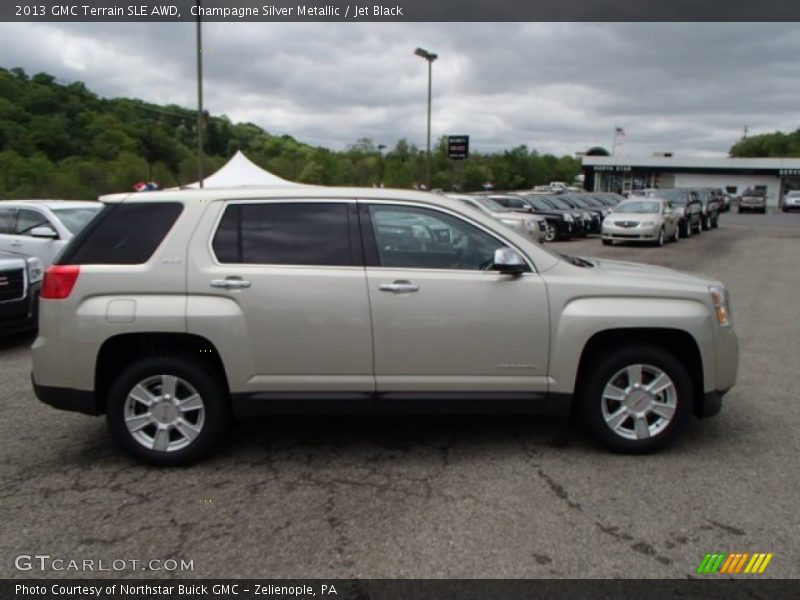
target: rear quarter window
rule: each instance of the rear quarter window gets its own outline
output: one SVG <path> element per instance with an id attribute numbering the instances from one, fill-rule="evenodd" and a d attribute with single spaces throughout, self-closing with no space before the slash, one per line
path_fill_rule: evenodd
<path id="1" fill-rule="evenodd" d="M 150 259 L 176 221 L 183 209 L 183 204 L 175 202 L 152 203 L 148 202 L 106 205 L 100 212 L 69 244 L 56 264 L 143 264 Z"/>

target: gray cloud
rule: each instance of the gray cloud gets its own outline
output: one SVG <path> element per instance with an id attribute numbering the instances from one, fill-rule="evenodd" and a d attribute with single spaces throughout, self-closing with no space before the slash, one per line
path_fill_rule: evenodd
<path id="1" fill-rule="evenodd" d="M 268 131 L 339 149 L 363 136 L 390 145 L 401 137 L 424 146 L 427 73 L 425 62 L 412 54 L 418 45 L 440 54 L 434 65 L 433 135 L 470 133 L 473 147 L 487 152 L 525 144 L 542 152 L 571 153 L 597 144 L 609 146 L 614 125 L 626 128 L 623 151 L 630 154 L 666 150 L 698 155 L 724 155 L 748 124 L 751 133 L 798 128 L 800 117 L 797 100 L 800 90 L 795 59 L 800 53 L 800 40 L 794 24 L 420 23 L 232 23 L 205 23 L 203 28 L 206 106 L 211 112 L 257 123 Z M 6 67 L 21 66 L 30 72 L 47 71 L 65 81 L 81 80 L 103 96 L 132 96 L 155 102 L 195 106 L 194 24 L 0 24 L 0 54 Z"/>

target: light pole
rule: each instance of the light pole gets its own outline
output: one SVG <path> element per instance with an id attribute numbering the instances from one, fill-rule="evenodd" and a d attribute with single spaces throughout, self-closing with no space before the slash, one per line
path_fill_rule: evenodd
<path id="1" fill-rule="evenodd" d="M 428 94 L 427 117 L 427 140 L 426 163 L 426 187 L 430 191 L 430 140 L 431 118 L 431 102 L 432 80 L 432 62 L 438 58 L 437 54 L 429 52 L 419 47 L 415 50 L 414 54 L 424 59 L 428 62 Z"/>
<path id="2" fill-rule="evenodd" d="M 199 188 L 204 188 L 203 155 L 203 141 L 204 137 L 203 124 L 204 115 L 203 108 L 203 89 L 202 74 L 203 70 L 202 57 L 202 42 L 201 21 L 200 12 L 201 0 L 197 0 L 198 13 L 196 26 L 197 80 L 198 112 L 197 110 L 197 156 L 198 164 L 197 168 L 198 174 L 198 182 Z"/>

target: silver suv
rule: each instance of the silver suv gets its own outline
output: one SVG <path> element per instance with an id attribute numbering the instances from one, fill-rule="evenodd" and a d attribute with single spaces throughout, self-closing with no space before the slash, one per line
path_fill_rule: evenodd
<path id="1" fill-rule="evenodd" d="M 103 197 L 105 206 L 45 273 L 41 295 L 39 336 L 33 346 L 33 383 L 38 398 L 54 407 L 105 416 L 118 444 L 142 461 L 162 465 L 186 464 L 208 453 L 223 434 L 231 416 L 306 411 L 499 411 L 577 413 L 597 440 L 616 451 L 640 453 L 658 450 L 679 436 L 691 415 L 710 416 L 720 411 L 722 395 L 735 384 L 739 352 L 726 289 L 717 281 L 668 269 L 560 255 L 453 199 L 425 193 L 377 189 L 297 187 L 291 188 L 172 191 Z"/>

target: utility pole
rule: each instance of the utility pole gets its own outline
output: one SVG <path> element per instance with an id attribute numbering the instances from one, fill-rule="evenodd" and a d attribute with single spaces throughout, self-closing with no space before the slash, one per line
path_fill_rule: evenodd
<path id="1" fill-rule="evenodd" d="M 204 187 L 203 181 L 204 177 L 203 166 L 204 151 L 203 153 L 204 129 L 203 91 L 202 74 L 202 43 L 201 20 L 200 12 L 201 0 L 197 0 L 198 13 L 196 27 L 197 61 L 197 91 L 198 101 L 197 124 L 197 156 L 198 164 L 197 168 L 198 174 L 198 184 L 200 189 Z"/>
<path id="2" fill-rule="evenodd" d="M 426 173 L 426 187 L 430 191 L 430 148 L 431 112 L 432 77 L 432 63 L 438 58 L 437 54 L 429 52 L 419 47 L 415 50 L 414 54 L 423 58 L 428 62 L 428 85 L 427 108 L 427 128 Z"/>

